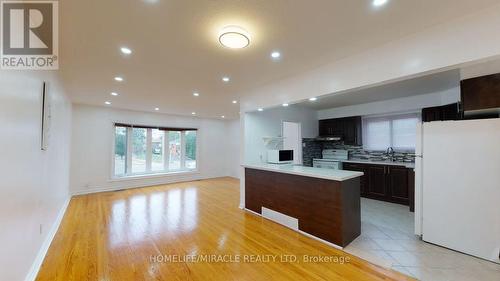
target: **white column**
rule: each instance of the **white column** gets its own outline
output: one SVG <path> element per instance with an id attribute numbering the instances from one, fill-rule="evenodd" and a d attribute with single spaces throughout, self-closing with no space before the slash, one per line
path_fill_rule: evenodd
<path id="1" fill-rule="evenodd" d="M 169 146 L 169 131 L 164 131 L 163 148 L 163 153 L 164 153 L 163 157 L 164 161 L 164 170 L 167 171 L 168 171 L 169 167 L 170 151 Z"/>
<path id="2" fill-rule="evenodd" d="M 181 161 L 180 166 L 181 164 L 181 169 L 185 169 L 186 151 L 186 143 L 185 132 L 187 131 L 181 131 Z"/>
<path id="3" fill-rule="evenodd" d="M 148 128 L 150 129 L 147 129 L 146 146 L 146 172 L 151 172 L 152 168 L 152 129 Z"/>
<path id="4" fill-rule="evenodd" d="M 128 127 L 127 129 L 126 156 L 126 173 L 127 175 L 132 173 L 132 163 L 133 139 L 133 129 L 132 127 Z"/>

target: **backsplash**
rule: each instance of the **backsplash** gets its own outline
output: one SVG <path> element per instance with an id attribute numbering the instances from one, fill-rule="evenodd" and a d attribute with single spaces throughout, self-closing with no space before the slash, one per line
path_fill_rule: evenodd
<path id="1" fill-rule="evenodd" d="M 386 155 L 385 151 L 372 151 L 364 150 L 362 146 L 357 146 L 345 145 L 341 142 L 317 141 L 312 138 L 303 138 L 303 166 L 312 166 L 313 158 L 322 158 L 322 149 L 344 149 L 349 151 L 349 159 L 378 160 L 387 160 L 388 156 Z M 395 151 L 394 155 L 395 161 L 400 162 L 406 162 L 413 163 L 415 160 L 415 153 L 401 152 Z"/>

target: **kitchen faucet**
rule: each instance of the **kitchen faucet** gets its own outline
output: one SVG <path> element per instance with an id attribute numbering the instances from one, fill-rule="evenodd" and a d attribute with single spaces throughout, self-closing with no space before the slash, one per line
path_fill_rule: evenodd
<path id="1" fill-rule="evenodd" d="M 390 155 L 390 160 L 393 161 L 394 161 L 394 156 L 395 152 L 393 148 L 392 147 L 388 147 L 390 148 L 387 148 L 386 153 L 389 157 Z"/>

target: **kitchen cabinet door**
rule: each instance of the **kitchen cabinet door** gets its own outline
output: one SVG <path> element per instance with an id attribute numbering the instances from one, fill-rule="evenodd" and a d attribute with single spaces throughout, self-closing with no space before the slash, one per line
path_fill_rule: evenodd
<path id="1" fill-rule="evenodd" d="M 392 166 L 388 166 L 387 169 L 388 187 L 387 185 L 388 196 L 391 202 L 393 202 L 402 204 L 409 205 L 409 197 L 408 174 L 408 169 L 405 167 Z"/>
<path id="2" fill-rule="evenodd" d="M 360 194 L 362 197 L 366 197 L 368 193 L 368 178 L 367 165 L 352 163 L 343 163 L 343 170 L 345 170 L 363 172 L 364 174 L 360 179 Z"/>
<path id="3" fill-rule="evenodd" d="M 355 117 L 344 118 L 344 128 L 343 132 L 344 136 L 344 143 L 348 145 L 362 145 L 362 142 L 361 117 L 359 116 Z"/>
<path id="4" fill-rule="evenodd" d="M 375 198 L 383 200 L 387 200 L 386 179 L 386 166 L 380 165 L 371 165 L 367 167 L 368 173 L 368 186 L 367 195 L 372 198 Z"/>

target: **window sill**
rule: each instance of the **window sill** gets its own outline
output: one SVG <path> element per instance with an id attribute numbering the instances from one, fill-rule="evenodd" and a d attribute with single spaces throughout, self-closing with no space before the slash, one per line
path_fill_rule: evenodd
<path id="1" fill-rule="evenodd" d="M 148 174 L 138 175 L 134 175 L 118 177 L 113 177 L 107 182 L 114 182 L 132 180 L 137 180 L 155 178 L 167 177 L 178 176 L 182 176 L 199 174 L 199 170 L 183 170 L 179 171 L 165 172 L 160 173 Z"/>

